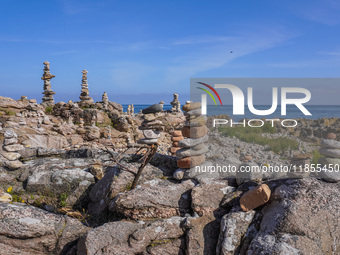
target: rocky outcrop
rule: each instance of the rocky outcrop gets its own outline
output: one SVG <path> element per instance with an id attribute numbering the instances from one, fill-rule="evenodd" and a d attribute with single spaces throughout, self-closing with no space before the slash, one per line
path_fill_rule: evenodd
<path id="1" fill-rule="evenodd" d="M 136 220 L 154 218 L 168 218 L 174 216 L 181 216 L 191 211 L 190 191 L 195 185 L 192 181 L 188 180 L 179 184 L 173 184 L 168 181 L 162 180 L 153 180 L 136 187 L 136 189 L 122 193 L 111 203 L 110 210 L 122 213 L 124 215 L 129 218 Z"/>
<path id="2" fill-rule="evenodd" d="M 78 244 L 78 255 L 109 254 L 131 255 L 134 254 L 155 254 L 156 248 L 162 250 L 161 246 L 171 243 L 173 253 L 161 253 L 164 254 L 181 254 L 182 246 L 182 241 L 176 242 L 181 237 L 185 234 L 182 225 L 184 218 L 174 217 L 165 220 L 161 220 L 150 222 L 133 222 L 125 221 L 108 223 L 102 226 L 88 232 L 86 236 L 81 239 Z"/>
<path id="3" fill-rule="evenodd" d="M 6 251 L 6 254 L 72 254 L 68 252 L 76 251 L 76 245 L 79 238 L 86 233 L 89 229 L 80 222 L 67 216 L 57 215 L 45 211 L 32 206 L 20 204 L 14 204 L 0 203 L 0 246 L 2 251 Z"/>

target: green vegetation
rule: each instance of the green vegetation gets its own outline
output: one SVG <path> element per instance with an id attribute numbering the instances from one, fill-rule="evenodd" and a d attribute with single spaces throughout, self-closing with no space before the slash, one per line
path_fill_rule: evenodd
<path id="1" fill-rule="evenodd" d="M 311 164 L 317 164 L 320 157 L 321 158 L 322 157 L 318 150 L 314 150 L 316 151 L 313 151 L 313 156 Z"/>
<path id="2" fill-rule="evenodd" d="M 59 200 L 59 206 L 62 207 L 66 207 L 67 203 L 66 201 L 68 197 L 68 194 L 66 193 L 64 193 L 60 195 Z"/>
<path id="3" fill-rule="evenodd" d="M 220 127 L 219 130 L 224 136 L 231 137 L 235 137 L 245 142 L 249 143 L 253 143 L 263 145 L 268 145 L 270 150 L 274 151 L 275 153 L 279 153 L 283 151 L 288 148 L 295 150 L 298 149 L 298 142 L 292 139 L 284 137 L 272 138 L 262 136 L 262 134 L 267 133 L 272 134 L 276 133 L 276 128 L 272 127 L 270 123 L 266 123 L 261 127 L 255 127 L 257 128 L 246 126 L 248 127 Z"/>
<path id="4" fill-rule="evenodd" d="M 45 108 L 45 110 L 47 114 L 52 112 L 53 110 L 52 106 L 49 106 Z"/>
<path id="5" fill-rule="evenodd" d="M 9 110 L 5 110 L 5 114 L 7 115 L 11 115 L 12 116 L 16 114 L 16 112 Z"/>

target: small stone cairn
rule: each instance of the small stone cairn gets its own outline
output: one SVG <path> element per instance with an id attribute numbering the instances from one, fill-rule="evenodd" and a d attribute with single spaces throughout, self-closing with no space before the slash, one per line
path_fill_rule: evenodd
<path id="1" fill-rule="evenodd" d="M 174 178 L 178 179 L 182 179 L 186 170 L 200 165 L 205 162 L 205 154 L 208 150 L 207 146 L 204 143 L 208 141 L 208 129 L 206 125 L 206 117 L 201 115 L 201 103 L 195 103 L 187 101 L 185 105 L 181 108 L 185 112 L 186 120 L 185 125 L 182 130 L 183 139 L 178 142 L 178 146 L 183 148 L 176 151 L 176 155 L 179 159 L 177 161 L 177 165 L 179 168 L 174 174 Z"/>
<path id="2" fill-rule="evenodd" d="M 319 149 L 319 153 L 324 156 L 318 160 L 318 164 L 321 164 L 321 168 L 322 167 L 328 168 L 319 172 L 319 177 L 323 180 L 329 182 L 339 182 L 340 180 L 340 142 L 336 140 L 337 135 L 333 133 L 329 133 L 328 135 L 327 133 L 326 139 L 321 140 L 321 148 Z"/>
<path id="3" fill-rule="evenodd" d="M 14 131 L 10 130 L 7 130 L 4 134 L 5 139 L 4 140 L 3 148 L 5 152 L 1 155 L 5 158 L 4 165 L 7 169 L 11 170 L 15 170 L 20 168 L 23 164 L 18 159 L 22 156 L 17 152 L 24 149 L 24 148 L 20 143 L 19 145 L 17 135 Z"/>
<path id="4" fill-rule="evenodd" d="M 182 135 L 182 131 L 180 130 L 175 130 L 171 132 L 172 138 L 171 136 L 172 143 L 172 147 L 170 148 L 170 152 L 172 156 L 175 156 L 177 151 L 182 148 L 180 147 L 179 147 L 178 143 L 185 138 Z"/>
<path id="5" fill-rule="evenodd" d="M 176 93 L 173 94 L 174 97 L 172 102 L 169 103 L 172 105 L 171 112 L 175 112 L 176 113 L 181 112 L 180 106 L 181 106 L 179 101 L 178 98 L 180 96 Z"/>
<path id="6" fill-rule="evenodd" d="M 46 60 L 43 64 L 45 65 L 44 69 L 44 73 L 41 79 L 44 80 L 44 92 L 41 94 L 44 94 L 44 96 L 42 99 L 42 103 L 48 106 L 54 104 L 54 100 L 53 95 L 56 93 L 52 91 L 51 86 L 50 80 L 56 76 L 50 73 L 50 63 L 47 61 Z"/>
<path id="7" fill-rule="evenodd" d="M 109 102 L 109 100 L 106 92 L 104 92 L 104 94 L 102 96 L 102 100 L 103 106 L 105 110 L 108 110 Z"/>
<path id="8" fill-rule="evenodd" d="M 160 136 L 160 131 L 164 131 L 164 127 L 162 121 L 160 120 L 161 116 L 161 114 L 160 114 L 163 110 L 163 106 L 159 104 L 155 104 L 142 110 L 144 120 L 139 128 L 143 132 L 144 138 L 137 141 L 137 143 L 142 144 L 152 145 L 157 143 Z"/>
<path id="9" fill-rule="evenodd" d="M 80 103 L 80 107 L 89 106 L 89 105 L 93 105 L 94 103 L 93 99 L 89 96 L 88 83 L 87 79 L 87 75 L 88 71 L 87 70 L 83 70 L 82 73 L 82 81 L 81 88 L 82 86 L 80 98 L 81 102 Z"/>

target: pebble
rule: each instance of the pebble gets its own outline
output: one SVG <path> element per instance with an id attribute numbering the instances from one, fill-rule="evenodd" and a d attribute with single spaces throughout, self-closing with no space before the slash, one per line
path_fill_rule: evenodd
<path id="1" fill-rule="evenodd" d="M 327 170 L 325 171 L 321 171 L 318 173 L 318 177 L 322 179 L 324 181 L 328 182 L 335 183 L 340 181 L 340 173 L 338 172 Z"/>
<path id="2" fill-rule="evenodd" d="M 201 108 L 200 108 L 186 112 L 185 113 L 184 115 L 187 116 L 200 116 L 201 114 Z"/>
<path id="3" fill-rule="evenodd" d="M 178 169 L 173 173 L 173 177 L 178 180 L 182 180 L 184 178 L 185 170 L 180 168 Z"/>
<path id="4" fill-rule="evenodd" d="M 266 184 L 262 184 L 248 191 L 241 197 L 240 201 L 240 205 L 243 211 L 249 211 L 254 209 L 268 202 L 271 194 L 271 190 L 270 189 Z"/>
<path id="5" fill-rule="evenodd" d="M 183 136 L 179 136 L 177 137 L 173 136 L 172 138 L 171 136 L 171 140 L 174 142 L 179 142 L 185 138 Z"/>
<path id="6" fill-rule="evenodd" d="M 180 130 L 173 130 L 171 133 L 171 135 L 177 137 L 182 136 L 182 131 Z"/>
<path id="7" fill-rule="evenodd" d="M 336 138 L 336 134 L 334 133 L 328 133 L 326 137 L 326 139 L 335 140 Z"/>

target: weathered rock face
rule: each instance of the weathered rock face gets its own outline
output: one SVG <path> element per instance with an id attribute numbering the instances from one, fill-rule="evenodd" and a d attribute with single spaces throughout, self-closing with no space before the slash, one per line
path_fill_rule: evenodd
<path id="1" fill-rule="evenodd" d="M 126 217 L 134 219 L 162 218 L 166 218 L 174 216 L 178 216 L 191 211 L 190 202 L 190 191 L 195 185 L 192 181 L 188 180 L 179 184 L 172 184 L 168 181 L 162 180 L 153 180 L 139 186 L 135 189 L 121 194 L 114 200 L 110 206 L 110 210 L 119 212 L 125 215 Z"/>
<path id="2" fill-rule="evenodd" d="M 182 242 L 176 242 L 184 233 L 181 225 L 184 218 L 176 217 L 175 217 L 164 220 L 160 220 L 148 223 L 140 222 L 140 223 L 124 221 L 108 223 L 102 226 L 88 232 L 86 236 L 79 241 L 77 255 L 108 254 L 118 254 L 122 255 L 141 254 L 155 254 L 156 249 L 149 249 L 156 244 L 158 245 L 163 244 L 172 243 L 177 246 L 172 247 L 173 253 L 156 253 L 159 254 L 180 254 L 183 249 Z"/>
<path id="3" fill-rule="evenodd" d="M 208 178 L 203 181 L 198 185 L 193 188 L 191 193 L 192 199 L 192 207 L 195 212 L 200 216 L 210 214 L 218 209 L 221 201 L 226 193 L 228 193 L 232 190 L 228 186 L 228 181 L 224 180 L 215 180 Z"/>
<path id="4" fill-rule="evenodd" d="M 340 237 L 338 214 L 340 207 L 340 200 L 338 195 L 339 189 L 339 185 L 326 183 L 315 179 L 304 179 L 297 181 L 291 180 L 289 185 L 280 186 L 275 189 L 275 199 L 262 209 L 263 218 L 257 233 L 250 243 L 246 254 L 336 254 L 340 253 L 338 245 Z"/>
<path id="5" fill-rule="evenodd" d="M 8 204 L 0 203 L 0 248 L 8 254 L 65 254 L 75 248 L 78 239 L 87 232 L 89 228 L 86 227 L 77 220 L 65 216 L 53 214 L 31 206 L 19 204 Z"/>

